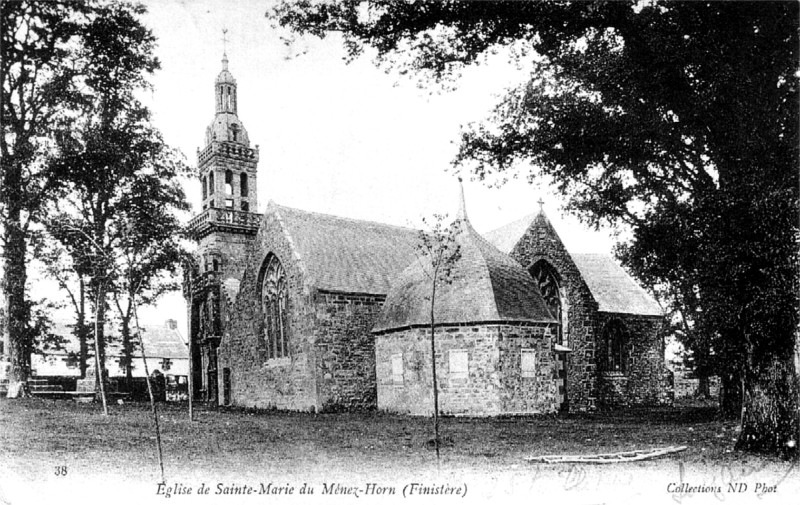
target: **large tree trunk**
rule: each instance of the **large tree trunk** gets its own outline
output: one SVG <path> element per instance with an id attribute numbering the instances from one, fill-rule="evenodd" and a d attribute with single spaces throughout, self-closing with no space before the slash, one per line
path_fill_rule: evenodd
<path id="1" fill-rule="evenodd" d="M 800 455 L 798 448 L 800 437 L 800 385 L 795 364 L 795 355 L 771 356 L 759 369 L 751 370 L 746 374 L 743 383 L 743 396 L 741 416 L 741 432 L 735 449 L 777 455 L 785 459 L 797 459 Z"/>
<path id="2" fill-rule="evenodd" d="M 21 213 L 18 205 L 5 198 L 8 214 L 4 229 L 4 277 L 2 285 L 5 305 L 4 310 L 6 317 L 3 339 L 7 346 L 7 353 L 10 364 L 9 375 L 9 394 L 20 391 L 23 396 L 27 394 L 27 381 L 30 375 L 32 343 L 27 329 L 28 317 L 28 307 L 25 297 L 25 287 L 27 275 L 26 266 L 26 235 L 22 225 Z M 12 187 L 16 187 L 14 173 L 18 171 L 14 163 L 9 163 L 3 182 L 7 186 L 1 191 L 7 191 Z"/>

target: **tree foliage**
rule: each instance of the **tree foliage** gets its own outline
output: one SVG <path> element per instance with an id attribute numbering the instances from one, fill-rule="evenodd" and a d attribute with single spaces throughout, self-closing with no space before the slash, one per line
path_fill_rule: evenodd
<path id="1" fill-rule="evenodd" d="M 144 7 L 123 2 L 105 1 L 73 2 L 14 2 L 2 2 L 2 65 L 3 91 L 2 184 L 0 207 L 4 220 L 5 272 L 4 293 L 9 309 L 7 331 L 11 340 L 12 376 L 24 382 L 30 365 L 26 357 L 32 343 L 23 328 L 29 318 L 24 290 L 27 279 L 27 261 L 35 224 L 45 224 L 49 234 L 60 242 L 62 252 L 50 251 L 64 261 L 63 268 L 56 267 L 64 282 L 78 280 L 73 295 L 80 336 L 86 337 L 84 294 L 91 295 L 99 321 L 96 339 L 102 345 L 107 291 L 131 293 L 126 283 L 130 281 L 147 296 L 157 296 L 159 273 L 171 268 L 166 257 L 156 252 L 172 251 L 176 242 L 164 238 L 167 229 L 179 229 L 173 211 L 185 208 L 184 194 L 175 177 L 184 170 L 178 155 L 166 146 L 150 122 L 150 113 L 137 99 L 137 92 L 148 89 L 148 78 L 160 65 L 154 56 L 155 38 L 140 20 Z"/>
<path id="2" fill-rule="evenodd" d="M 508 90 L 490 117 L 464 128 L 455 165 L 471 170 L 478 178 L 522 168 L 531 177 L 550 176 L 574 212 L 594 226 L 606 222 L 627 227 L 632 238 L 617 248 L 621 260 L 645 283 L 657 289 L 683 321 L 687 344 L 703 354 L 728 385 L 741 383 L 742 431 L 737 447 L 797 458 L 800 429 L 797 371 L 794 364 L 798 322 L 798 64 L 798 4 L 794 2 L 357 2 L 325 4 L 286 1 L 267 14 L 296 33 L 323 36 L 330 32 L 341 33 L 350 57 L 357 57 L 367 45 L 376 50 L 379 63 L 441 83 L 489 52 L 511 47 L 511 56 L 533 67 L 529 80 Z"/>
<path id="3" fill-rule="evenodd" d="M 91 9 L 87 4 L 19 1 L 0 3 L 2 42 L 0 46 L 0 76 L 2 80 L 2 135 L 0 139 L 0 213 L 2 220 L 3 267 L 2 294 L 6 321 L 3 325 L 3 339 L 7 345 L 6 352 L 11 361 L 10 376 L 12 382 L 25 381 L 29 373 L 32 342 L 26 329 L 30 316 L 30 303 L 26 296 L 28 243 L 32 224 L 40 218 L 43 204 L 59 188 L 59 177 L 46 162 L 55 137 L 69 129 L 69 124 L 81 100 L 81 91 L 77 81 L 83 70 L 74 63 L 76 45 L 90 25 L 89 16 Z"/>
<path id="4" fill-rule="evenodd" d="M 100 356 L 100 368 L 104 367 L 105 347 L 106 293 L 111 293 L 122 323 L 122 363 L 129 375 L 134 348 L 130 330 L 134 304 L 153 303 L 160 295 L 177 286 L 163 276 L 174 272 L 181 250 L 178 240 L 181 227 L 175 212 L 188 209 L 184 193 L 177 177 L 186 171 L 179 154 L 168 147 L 150 123 L 150 111 L 136 99 L 136 92 L 148 86 L 145 77 L 159 67 L 153 54 L 155 38 L 138 20 L 141 9 L 112 3 L 111 9 L 99 21 L 104 25 L 94 37 L 85 39 L 84 57 L 94 60 L 95 70 L 86 80 L 93 94 L 68 135 L 63 135 L 57 140 L 58 154 L 51 162 L 58 167 L 66 193 L 49 211 L 48 230 L 68 251 L 75 270 L 88 278 L 98 320 L 96 339 Z"/>

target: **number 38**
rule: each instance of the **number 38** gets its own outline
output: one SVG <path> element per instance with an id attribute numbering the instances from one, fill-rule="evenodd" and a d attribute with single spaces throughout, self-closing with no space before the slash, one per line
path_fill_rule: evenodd
<path id="1" fill-rule="evenodd" d="M 67 466 L 56 466 L 55 469 L 55 475 L 58 476 L 66 476 L 68 472 Z"/>

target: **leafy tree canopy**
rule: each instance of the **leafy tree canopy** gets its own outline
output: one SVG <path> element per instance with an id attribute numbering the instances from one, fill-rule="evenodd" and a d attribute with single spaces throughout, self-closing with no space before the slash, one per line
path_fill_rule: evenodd
<path id="1" fill-rule="evenodd" d="M 490 117 L 465 127 L 454 166 L 471 170 L 478 178 L 522 168 L 531 177 L 550 176 L 573 210 L 591 224 L 627 224 L 633 237 L 617 250 L 624 263 L 649 286 L 655 286 L 686 323 L 688 341 L 707 356 L 715 355 L 724 373 L 742 380 L 744 408 L 740 447 L 796 457 L 800 427 L 797 374 L 793 362 L 798 322 L 797 239 L 798 189 L 798 4 L 794 2 L 419 2 L 349 1 L 330 4 L 283 1 L 267 15 L 297 33 L 323 37 L 333 31 L 341 34 L 350 58 L 358 57 L 367 46 L 376 49 L 378 63 L 440 84 L 499 48 L 511 48 L 511 57 L 532 65 L 530 79 L 507 92 Z"/>

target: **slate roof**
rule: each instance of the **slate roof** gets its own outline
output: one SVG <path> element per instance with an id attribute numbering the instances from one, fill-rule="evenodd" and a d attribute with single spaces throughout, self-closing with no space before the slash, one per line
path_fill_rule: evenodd
<path id="1" fill-rule="evenodd" d="M 663 315 L 663 311 L 656 301 L 609 256 L 601 254 L 570 254 L 573 260 L 598 304 L 600 311 L 608 312 L 658 316 Z"/>
<path id="2" fill-rule="evenodd" d="M 148 357 L 159 358 L 188 359 L 188 349 L 186 343 L 178 330 L 169 328 L 165 325 L 144 325 L 142 329 L 142 339 L 144 343 L 146 353 Z M 79 343 L 72 333 L 74 321 L 56 320 L 51 328 L 51 333 L 62 337 L 67 340 L 63 350 L 48 350 L 47 354 L 66 354 L 70 352 L 79 352 Z M 112 338 L 106 349 L 107 357 L 117 357 L 121 355 L 119 329 L 118 325 L 107 324 L 105 331 L 106 337 Z M 135 353 L 139 356 L 140 351 L 137 345 Z M 94 354 L 93 346 L 90 350 L 90 354 Z"/>
<path id="3" fill-rule="evenodd" d="M 276 214 L 292 242 L 295 250 L 307 272 L 307 281 L 317 289 L 352 293 L 385 294 L 389 291 L 391 279 L 396 276 L 416 258 L 415 251 L 419 232 L 413 229 L 304 211 L 278 205 L 270 201 L 267 212 Z"/>
<path id="4" fill-rule="evenodd" d="M 585 254 L 569 253 L 599 307 L 600 311 L 609 312 L 658 316 L 663 315 L 663 311 L 656 301 L 623 269 L 610 256 L 601 254 Z M 534 213 L 485 234 L 486 238 L 499 249 L 504 252 L 510 252 L 532 224 L 538 214 Z"/>
<path id="5" fill-rule="evenodd" d="M 460 219 L 462 228 L 457 237 L 457 242 L 460 246 L 461 258 L 454 265 L 450 284 L 442 284 L 437 287 L 435 310 L 435 324 L 450 324 L 484 322 L 557 322 L 548 310 L 531 276 L 515 261 L 494 247 L 474 230 L 467 219 Z M 430 324 L 430 303 L 431 281 L 425 270 L 430 271 L 429 260 L 416 259 L 398 278 L 389 294 L 373 331 L 378 333 L 403 328 Z"/>

